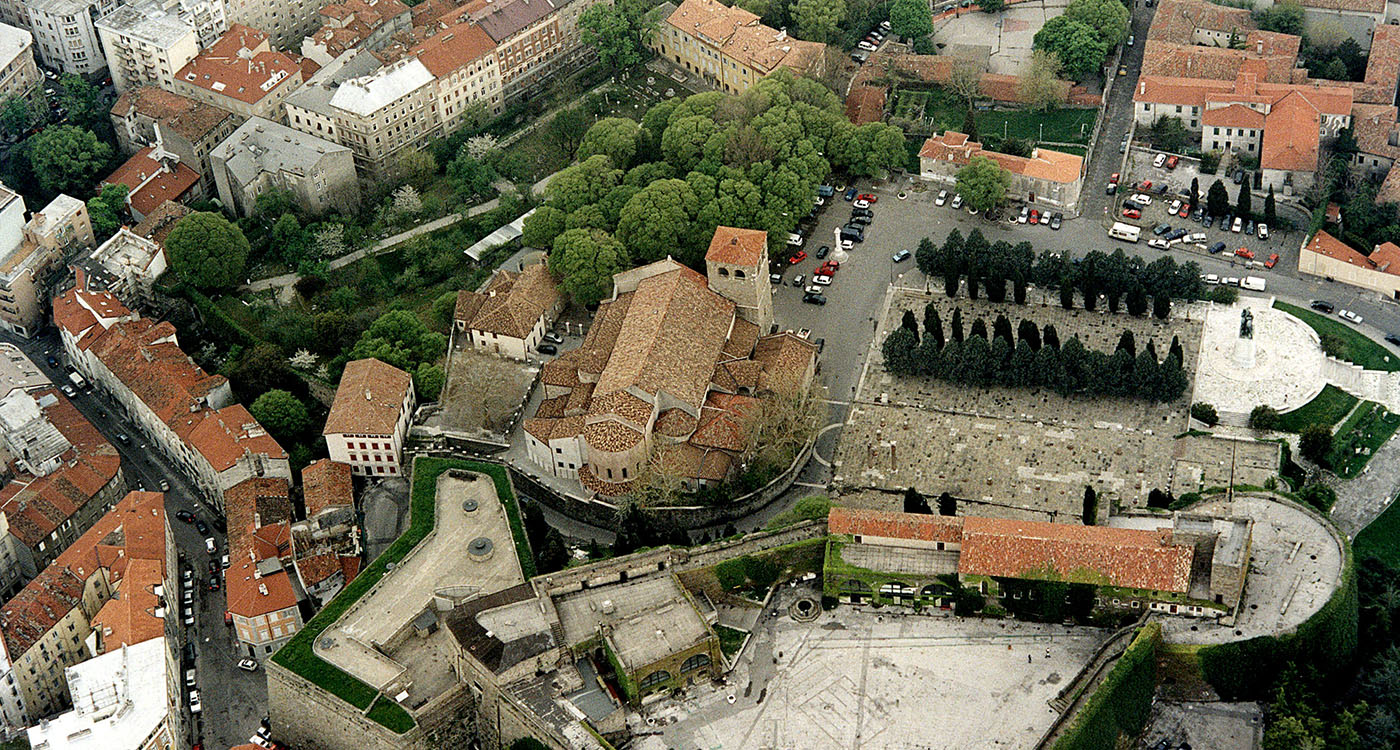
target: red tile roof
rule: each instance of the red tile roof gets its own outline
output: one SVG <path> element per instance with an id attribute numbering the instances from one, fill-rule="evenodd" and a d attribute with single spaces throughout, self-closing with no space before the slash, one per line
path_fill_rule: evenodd
<path id="1" fill-rule="evenodd" d="M 308 556 L 297 559 L 295 565 L 302 581 L 305 586 L 313 586 L 325 580 L 335 573 L 344 572 L 338 555 L 328 552 Z"/>
<path id="2" fill-rule="evenodd" d="M 560 305 L 562 298 L 556 281 L 544 264 L 533 264 L 519 273 L 502 269 L 495 273 L 485 291 L 480 294 L 464 291 L 459 292 L 456 310 L 470 316 L 461 318 L 468 329 L 522 339 L 527 338 L 542 317 L 546 317 Z"/>
<path id="3" fill-rule="evenodd" d="M 176 79 L 220 95 L 251 104 L 259 101 L 273 91 L 283 87 L 296 87 L 302 82 L 300 58 L 270 49 L 267 34 L 259 30 L 238 24 L 230 24 L 228 31 L 213 44 L 184 66 L 176 75 Z"/>
<path id="4" fill-rule="evenodd" d="M 933 136 L 926 140 L 920 152 L 919 157 L 951 162 L 960 165 L 966 165 L 974 156 L 985 156 L 992 159 L 1009 172 L 1060 183 L 1072 183 L 1080 178 L 1083 161 L 1082 157 L 1043 148 L 1034 149 L 1032 156 L 1028 158 L 984 150 L 980 143 L 969 140 L 968 135 L 955 131 L 946 131 L 940 136 Z"/>
<path id="5" fill-rule="evenodd" d="M 124 588 L 124 580 L 131 562 L 139 560 L 157 561 L 163 571 L 166 558 L 166 522 L 163 494 L 151 492 L 130 492 L 0 610 L 0 635 L 12 660 L 27 651 L 70 611 L 79 604 L 87 580 L 101 570 L 107 570 L 118 591 Z M 133 582 L 149 581 L 149 575 L 138 574 Z"/>
<path id="6" fill-rule="evenodd" d="M 263 524 L 285 520 L 291 516 L 291 502 L 289 496 L 289 486 L 286 480 L 272 477 L 253 477 L 229 488 L 224 495 L 224 503 L 228 533 L 228 545 L 230 558 L 245 558 L 254 548 L 253 532 Z M 280 506 L 266 514 L 271 518 L 260 518 L 259 506 Z"/>
<path id="7" fill-rule="evenodd" d="M 222 125 L 236 116 L 232 112 L 152 86 L 142 86 L 123 93 L 111 108 L 111 113 L 124 119 L 134 113 L 160 123 L 162 130 L 168 129 L 195 143 L 217 133 Z M 231 132 L 234 126 L 230 123 L 227 131 Z"/>
<path id="8" fill-rule="evenodd" d="M 410 50 L 434 76 L 442 78 L 495 52 L 496 44 L 484 30 L 472 23 L 460 23 L 430 37 Z"/>
<path id="9" fill-rule="evenodd" d="M 53 305 L 53 314 L 55 325 L 73 337 L 79 350 L 87 351 L 106 331 L 99 322 L 97 314 L 108 320 L 134 317 L 133 313 L 109 292 L 93 292 L 85 290 L 81 281 L 82 269 L 77 269 L 81 282 L 55 298 Z"/>
<path id="10" fill-rule="evenodd" d="M 168 153 L 159 160 L 155 156 L 155 147 L 151 146 L 140 150 L 104 180 L 104 184 L 121 184 L 127 186 L 129 191 L 128 201 L 132 209 L 143 216 L 155 211 L 160 205 L 168 200 L 179 201 L 186 197 L 200 179 L 198 172 L 179 161 L 178 157 Z"/>
<path id="11" fill-rule="evenodd" d="M 1390 242 L 1377 247 L 1369 257 L 1346 244 L 1325 231 L 1319 230 L 1303 248 L 1308 251 L 1350 264 L 1359 268 L 1400 276 L 1400 265 L 1394 261 L 1400 260 L 1400 249 Z"/>
<path id="12" fill-rule="evenodd" d="M 248 619 L 296 607 L 296 595 L 287 572 L 283 570 L 264 576 L 257 574 L 257 564 L 246 556 L 235 558 L 230 554 L 230 568 L 225 571 L 226 610 L 234 614 Z"/>
<path id="13" fill-rule="evenodd" d="M 323 458 L 307 466 L 302 472 L 303 489 L 306 517 L 310 519 L 327 508 L 353 505 L 353 484 L 351 468 L 348 464 L 334 462 L 327 458 Z"/>
<path id="14" fill-rule="evenodd" d="M 1249 128 L 1259 130 L 1264 128 L 1265 118 L 1264 114 L 1241 104 L 1231 104 L 1225 107 L 1207 108 L 1202 116 L 1202 125 L 1211 127 Z"/>
<path id="15" fill-rule="evenodd" d="M 959 571 L 963 574 L 1046 580 L 1060 580 L 1156 591 L 1186 592 L 1190 584 L 1193 549 L 1189 544 L 1172 544 L 1170 529 L 1152 531 L 975 517 L 965 517 Z"/>
<path id="16" fill-rule="evenodd" d="M 0 515 L 4 515 L 10 533 L 32 549 L 82 509 L 116 476 L 120 468 L 120 460 L 115 449 L 91 423 L 87 421 L 69 401 L 54 388 L 33 392 L 35 398 L 49 396 L 55 401 L 43 409 L 44 416 L 71 444 L 72 448 L 62 456 L 63 464 L 51 474 L 36 477 L 22 471 L 13 459 L 9 467 L 14 478 L 0 490 Z"/>
<path id="17" fill-rule="evenodd" d="M 287 453 L 241 404 L 236 403 L 217 410 L 203 410 L 179 416 L 170 424 L 176 433 L 207 460 L 216 472 L 222 472 L 232 467 L 241 459 L 249 455 L 262 455 L 278 460 L 287 458 Z"/>
<path id="18" fill-rule="evenodd" d="M 345 367 L 322 435 L 344 434 L 393 435 L 403 409 L 405 398 L 412 388 L 411 376 L 404 371 L 373 358 L 350 361 Z"/>
<path id="19" fill-rule="evenodd" d="M 833 534 L 845 534 L 929 542 L 961 543 L 963 522 L 961 517 L 902 513 L 898 512 L 837 506 L 831 508 L 828 517 L 828 531 Z"/>
<path id="20" fill-rule="evenodd" d="M 888 89 L 882 86 L 866 85 L 852 87 L 846 99 L 846 116 L 853 123 L 859 125 L 882 121 L 888 94 Z"/>
<path id="21" fill-rule="evenodd" d="M 1265 121 L 1265 132 L 1260 151 L 1260 168 L 1265 169 L 1312 172 L 1316 170 L 1318 162 L 1320 114 L 1318 108 L 1300 93 L 1295 92 L 1286 96 L 1272 107 Z"/>
<path id="22" fill-rule="evenodd" d="M 719 226 L 715 230 L 705 258 L 706 262 L 711 262 L 749 267 L 761 265 L 767 258 L 767 232 L 758 230 Z"/>

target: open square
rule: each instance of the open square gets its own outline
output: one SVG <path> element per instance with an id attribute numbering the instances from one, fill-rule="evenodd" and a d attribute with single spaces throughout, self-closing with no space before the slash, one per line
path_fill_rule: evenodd
<path id="1" fill-rule="evenodd" d="M 956 45 L 971 48 L 988 59 L 988 72 L 999 74 L 1017 75 L 1030 60 L 1034 36 L 1048 20 L 1064 13 L 1067 3 L 1058 1 L 1047 3 L 1026 3 L 1007 7 L 1004 11 L 993 14 L 964 10 L 954 18 L 935 26 L 934 40 L 943 55 Z"/>
<path id="2" fill-rule="evenodd" d="M 447 377 L 439 402 L 441 410 L 427 421 L 428 426 L 463 432 L 470 436 L 502 437 L 505 429 L 511 424 L 513 415 L 522 409 L 539 366 L 473 350 L 464 336 L 458 339 L 449 359 Z"/>

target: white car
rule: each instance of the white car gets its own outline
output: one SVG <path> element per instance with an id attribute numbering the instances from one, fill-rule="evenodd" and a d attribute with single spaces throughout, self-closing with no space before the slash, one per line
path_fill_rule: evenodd
<path id="1" fill-rule="evenodd" d="M 183 597 L 182 601 L 187 606 L 192 604 L 192 596 L 193 598 L 192 590 L 185 590 L 183 593 Z"/>
<path id="2" fill-rule="evenodd" d="M 804 239 L 801 235 L 794 233 L 790 233 L 787 242 L 789 246 L 800 247 L 804 244 Z"/>
<path id="3" fill-rule="evenodd" d="M 1234 220 L 1231 229 L 1232 232 L 1237 233 L 1241 232 L 1243 225 L 1243 221 L 1242 217 L 1237 216 Z"/>
<path id="4" fill-rule="evenodd" d="M 1023 206 L 1018 217 L 1017 216 L 1016 222 L 1020 224 L 1026 224 L 1028 221 L 1029 210 L 1028 206 Z"/>
<path id="5" fill-rule="evenodd" d="M 202 710 L 202 704 L 200 700 L 199 690 L 190 690 L 188 695 L 191 714 L 199 714 Z"/>
<path id="6" fill-rule="evenodd" d="M 813 203 L 814 207 L 820 207 L 824 206 L 826 202 L 824 198 L 819 196 L 815 198 Z"/>
<path id="7" fill-rule="evenodd" d="M 252 659 L 244 658 L 237 663 L 238 668 L 242 670 L 251 672 L 256 671 L 258 667 L 258 663 Z"/>
<path id="8" fill-rule="evenodd" d="M 937 196 L 935 202 L 936 206 L 944 206 L 947 200 L 948 194 L 946 190 L 941 190 Z"/>
<path id="9" fill-rule="evenodd" d="M 1220 279 L 1218 275 L 1214 274 L 1207 274 L 1202 277 L 1203 282 L 1208 285 L 1217 285 L 1220 283 Z"/>
<path id="10" fill-rule="evenodd" d="M 1160 153 L 1156 155 L 1153 161 L 1153 167 L 1158 168 L 1162 167 L 1165 162 L 1167 157 L 1165 153 Z"/>
<path id="11" fill-rule="evenodd" d="M 822 275 L 816 275 L 812 277 L 812 284 L 819 286 L 827 286 L 831 284 L 832 280 L 832 276 Z"/>
<path id="12" fill-rule="evenodd" d="M 853 250 L 854 244 L 852 240 L 843 239 L 839 241 L 839 246 L 841 250 L 849 252 Z"/>
<path id="13" fill-rule="evenodd" d="M 1257 226 L 1257 236 L 1261 239 L 1267 240 L 1269 236 L 1269 231 L 1267 225 L 1263 223 L 1259 223 Z"/>
<path id="14" fill-rule="evenodd" d="M 1144 207 L 1151 205 L 1152 201 L 1151 197 L 1142 193 L 1137 193 L 1132 195 L 1129 200 L 1138 205 Z"/>
<path id="15" fill-rule="evenodd" d="M 183 624 L 188 627 L 193 625 L 195 621 L 192 608 L 186 607 L 183 611 Z"/>
<path id="16" fill-rule="evenodd" d="M 819 287 L 815 285 L 809 285 L 804 288 L 804 293 L 809 294 L 821 294 L 825 291 Z"/>
<path id="17" fill-rule="evenodd" d="M 213 537 L 208 537 L 204 539 L 207 552 L 212 555 L 216 553 L 216 548 L 215 541 Z"/>
<path id="18" fill-rule="evenodd" d="M 272 747 L 271 743 L 267 740 L 257 735 L 252 735 L 247 742 L 258 747 L 270 750 Z"/>
<path id="19" fill-rule="evenodd" d="M 196 683 L 196 671 L 194 668 L 190 668 L 185 671 L 185 685 L 190 688 L 194 687 Z"/>
<path id="20" fill-rule="evenodd" d="M 1169 205 L 1168 213 L 1171 215 L 1175 215 L 1178 213 L 1181 206 L 1181 201 L 1174 199 Z"/>
<path id="21" fill-rule="evenodd" d="M 863 199 L 853 201 L 853 208 L 867 209 L 870 205 L 868 201 Z"/>
<path id="22" fill-rule="evenodd" d="M 1222 277 L 1220 281 L 1221 285 L 1230 286 L 1239 286 L 1240 280 L 1238 277 Z"/>
<path id="23" fill-rule="evenodd" d="M 1338 316 L 1355 324 L 1360 324 L 1363 320 L 1362 316 L 1347 310 L 1343 309 L 1338 312 Z"/>
<path id="24" fill-rule="evenodd" d="M 1204 242 L 1207 236 L 1203 233 L 1194 233 L 1186 236 L 1182 241 L 1188 244 L 1194 244 Z"/>
<path id="25" fill-rule="evenodd" d="M 1148 246 L 1151 247 L 1163 250 L 1168 250 L 1170 246 L 1170 243 L 1160 238 L 1153 238 L 1148 241 Z"/>
<path id="26" fill-rule="evenodd" d="M 862 41 L 857 45 L 860 49 L 873 52 L 877 50 L 877 46 L 866 41 Z"/>
<path id="27" fill-rule="evenodd" d="M 951 207 L 954 209 L 958 209 L 962 207 L 963 201 L 961 194 L 955 194 L 952 200 Z"/>

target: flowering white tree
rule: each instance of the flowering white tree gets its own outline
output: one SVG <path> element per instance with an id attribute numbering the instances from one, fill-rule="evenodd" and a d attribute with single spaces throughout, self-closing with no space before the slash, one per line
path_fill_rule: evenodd
<path id="1" fill-rule="evenodd" d="M 395 211 L 400 215 L 413 216 L 421 212 L 423 208 L 422 200 L 417 189 L 410 185 L 404 185 L 393 192 L 393 203 Z"/>
<path id="2" fill-rule="evenodd" d="M 471 158 L 479 160 L 484 158 L 497 148 L 497 140 L 495 136 L 490 134 L 482 134 L 467 139 L 466 144 L 466 148 L 468 153 Z"/>

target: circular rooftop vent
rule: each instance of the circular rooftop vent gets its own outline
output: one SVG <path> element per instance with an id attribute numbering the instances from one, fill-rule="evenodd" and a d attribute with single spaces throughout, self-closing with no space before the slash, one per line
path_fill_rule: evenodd
<path id="1" fill-rule="evenodd" d="M 469 499 L 462 502 L 462 508 L 464 512 L 472 512 L 478 509 L 479 505 L 476 500 Z"/>
<path id="2" fill-rule="evenodd" d="M 468 552 L 471 559 L 479 562 L 489 560 L 492 556 L 494 549 L 494 544 L 488 537 L 478 537 L 470 542 L 468 546 Z"/>

